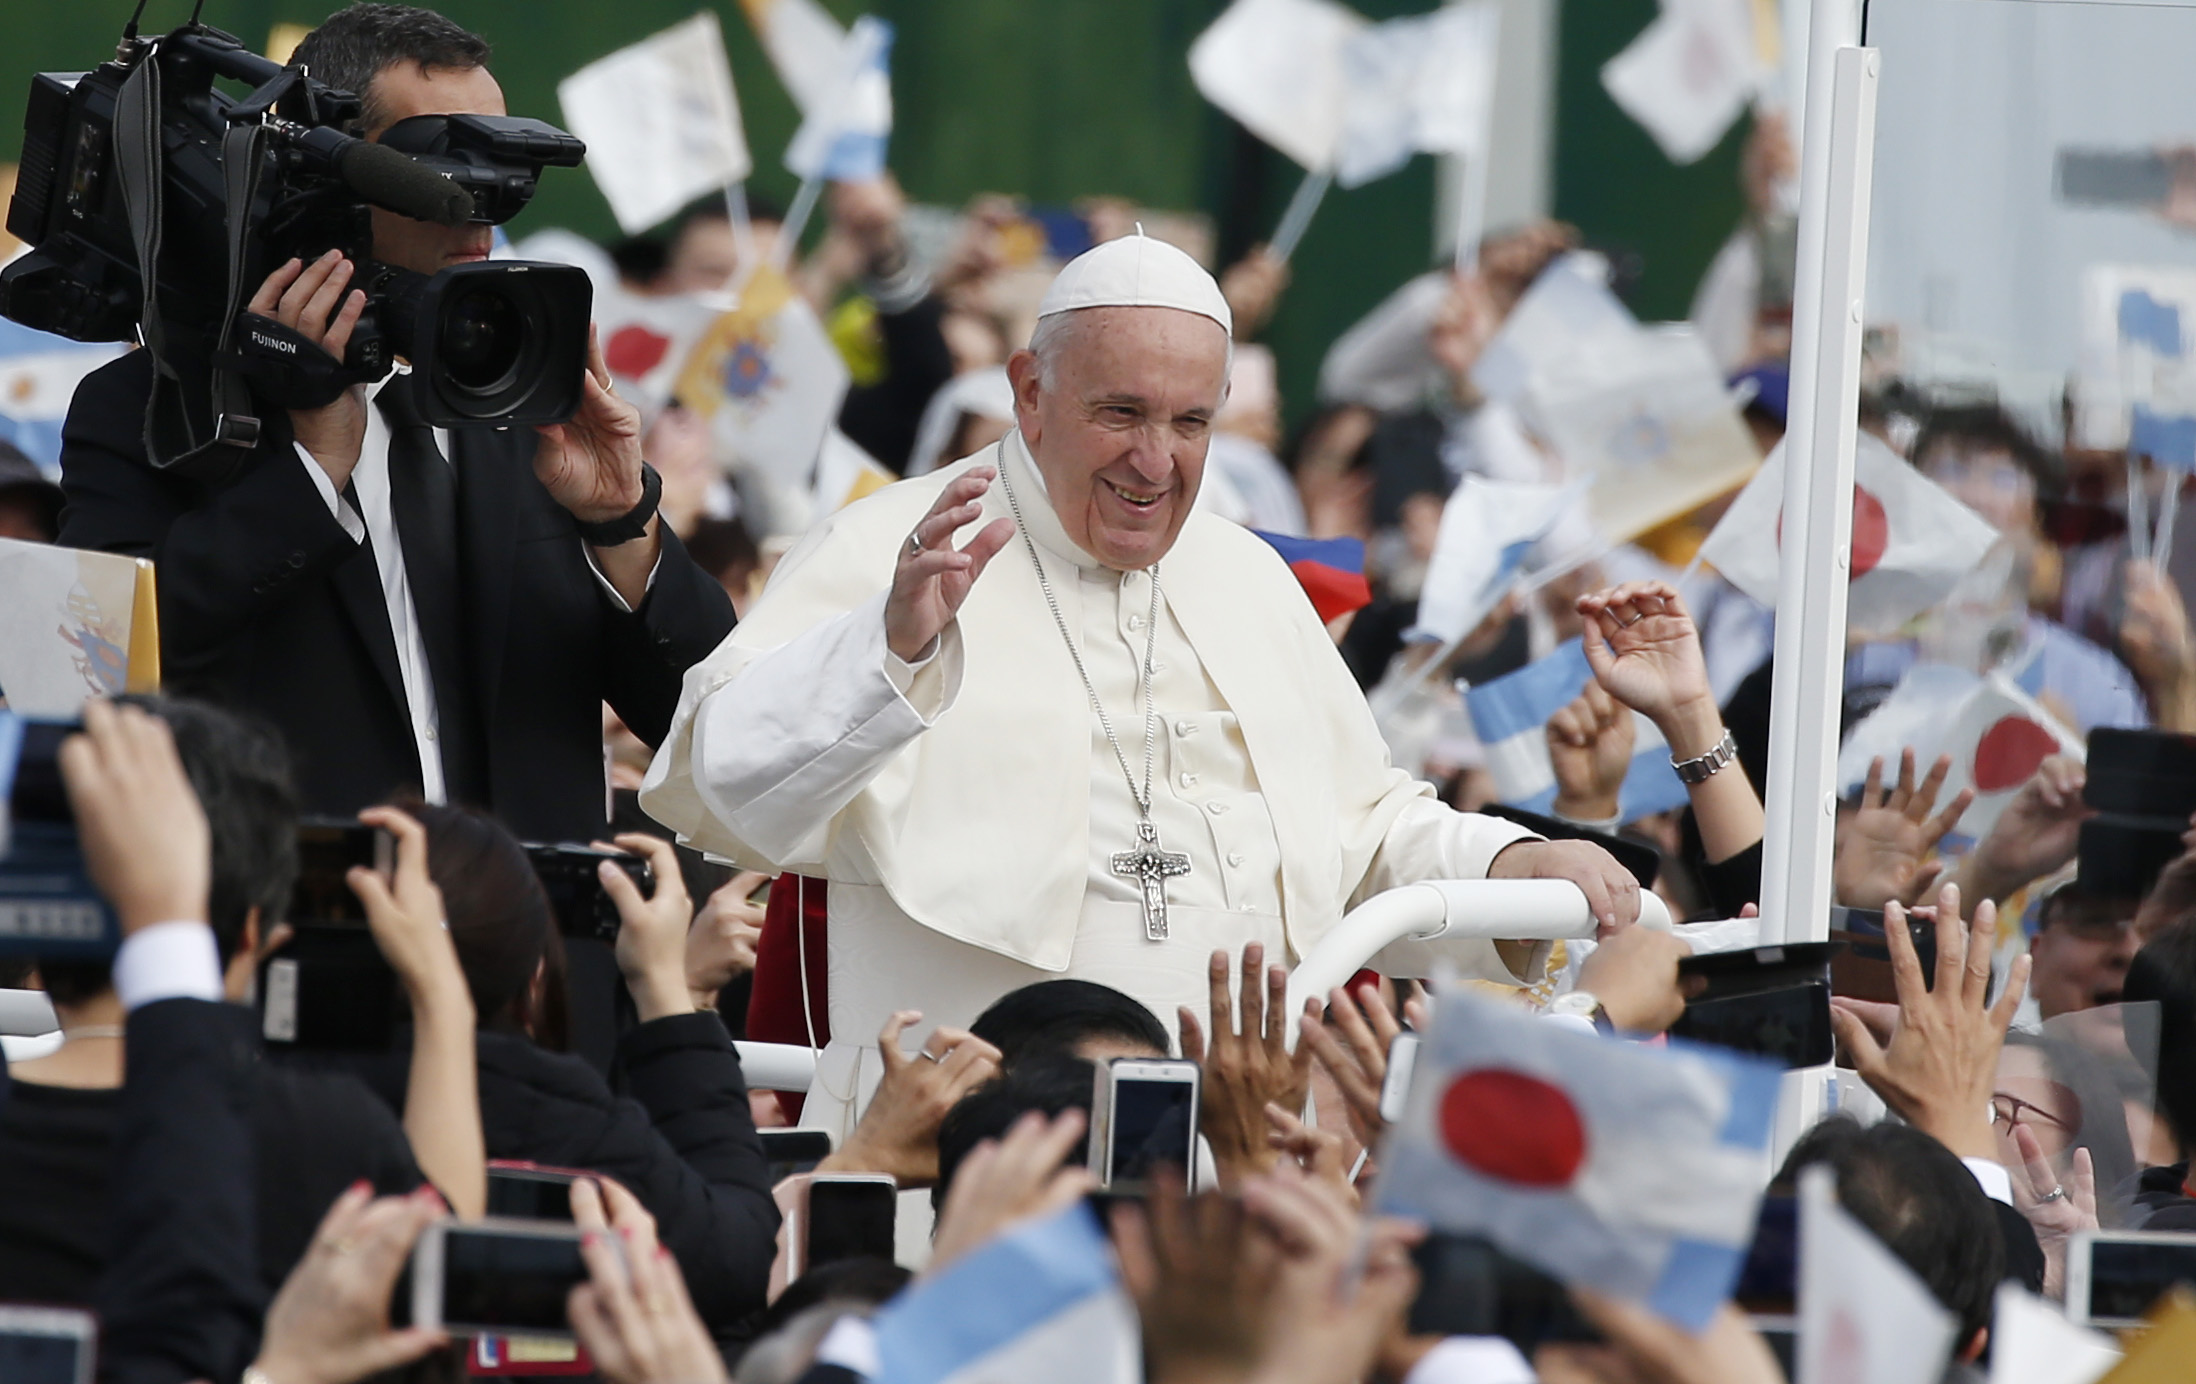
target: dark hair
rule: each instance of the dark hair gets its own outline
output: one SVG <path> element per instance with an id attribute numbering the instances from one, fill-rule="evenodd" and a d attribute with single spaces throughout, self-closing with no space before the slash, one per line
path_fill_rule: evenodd
<path id="1" fill-rule="evenodd" d="M 760 550 L 746 525 L 740 519 L 705 517 L 696 526 L 693 533 L 683 540 L 684 546 L 696 565 L 721 582 L 728 570 L 751 574 L 760 563 Z"/>
<path id="2" fill-rule="evenodd" d="M 1990 1324 L 1996 1287 L 2005 1274 L 2006 1255 L 2003 1237 L 1989 1199 L 1961 1160 L 1933 1138 L 1909 1126 L 1887 1123 L 1864 1127 L 1847 1115 L 1832 1115 L 1801 1136 L 1771 1184 L 1771 1192 L 1793 1192 L 1801 1169 L 1826 1163 L 1836 1174 L 1838 1202 L 1929 1286 L 1935 1297 L 1958 1318 L 1961 1346 Z"/>
<path id="3" fill-rule="evenodd" d="M 1002 1138 L 1021 1116 L 1033 1110 L 1052 1117 L 1072 1107 L 1090 1113 L 1096 1072 L 1093 1063 L 1065 1054 L 1034 1054 L 966 1095 L 946 1114 L 938 1133 L 939 1178 L 932 1191 L 933 1207 L 942 1209 L 959 1166 L 982 1140 Z M 1070 1152 L 1067 1163 L 1081 1167 L 1087 1159 L 1087 1143 L 1079 1143 Z"/>
<path id="4" fill-rule="evenodd" d="M 1939 407 L 1926 416 L 1913 446 L 1912 461 L 1918 469 L 1926 464 L 1932 450 L 1940 444 L 1959 443 L 2005 451 L 2033 478 L 2039 497 L 2056 496 L 2064 486 L 2064 462 L 2037 442 L 1998 404 L 1962 404 Z"/>
<path id="5" fill-rule="evenodd" d="M 491 56 L 487 41 L 431 10 L 397 4 L 356 3 L 329 16 L 297 45 L 291 61 L 306 65 L 312 77 L 328 85 L 355 93 L 363 102 L 361 128 L 372 132 L 387 124 L 373 88 L 376 77 L 393 66 L 408 62 L 424 73 L 432 69 L 467 70 L 484 66 Z"/>
<path id="6" fill-rule="evenodd" d="M 2184 1148 L 2196 1142 L 2196 920 L 2182 920 L 2167 924 L 2134 956 L 2123 991 L 2123 1002 L 2153 1001 L 2159 1005 L 2156 1068 L 2156 1110 Z"/>
<path id="7" fill-rule="evenodd" d="M 245 924 L 256 908 L 263 928 L 283 917 L 298 870 L 296 834 L 298 812 L 287 753 L 278 735 L 262 724 L 203 702 L 160 696 L 133 696 L 121 699 L 163 719 L 169 725 L 181 761 L 207 819 L 212 843 L 208 918 L 221 962 L 228 963 L 241 944 Z M 41 961 L 41 982 L 55 1003 L 78 1004 L 101 993 L 112 983 L 110 962 L 100 961 Z"/>
<path id="8" fill-rule="evenodd" d="M 807 1309 L 833 1304 L 875 1309 L 897 1295 L 911 1281 L 912 1271 L 888 1260 L 871 1257 L 861 1257 L 831 1262 L 815 1268 L 793 1282 L 757 1317 L 753 1339 L 758 1340 L 780 1330 Z"/>
<path id="9" fill-rule="evenodd" d="M 1032 1055 L 1071 1055 L 1078 1045 L 1092 1038 L 1112 1038 L 1141 1045 L 1163 1055 L 1171 1051 L 1170 1035 L 1149 1009 L 1125 993 L 1097 983 L 1072 979 L 1058 979 L 1026 985 L 998 999 L 973 1022 L 970 1032 L 1000 1050 L 1003 1065 L 1010 1067 Z"/>
<path id="10" fill-rule="evenodd" d="M 492 817 L 471 808 L 410 802 L 398 804 L 427 829 L 429 874 L 442 895 L 448 925 L 482 1028 L 529 1032 L 539 1045 L 561 1051 L 569 1046 L 569 1024 L 566 959 L 551 904 L 521 844 Z M 536 973 L 543 975 L 540 1008 L 534 1009 L 531 998 Z"/>
<path id="11" fill-rule="evenodd" d="M 636 285 L 645 287 L 653 284 L 663 273 L 668 263 L 668 248 L 664 241 L 654 236 L 640 235 L 622 239 L 609 246 L 607 252 L 620 277 Z"/>

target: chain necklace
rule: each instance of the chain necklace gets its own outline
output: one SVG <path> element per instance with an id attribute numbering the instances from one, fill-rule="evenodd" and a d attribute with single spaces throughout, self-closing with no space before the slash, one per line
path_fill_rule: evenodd
<path id="1" fill-rule="evenodd" d="M 1002 489 L 1036 573 L 1045 600 L 1127 784 L 1138 815 L 1136 848 L 1112 855 L 1111 872 L 1138 883 L 1146 936 L 1149 941 L 1165 941 L 1169 933 L 1164 880 L 1191 872 L 1187 855 L 1163 850 L 1151 818 L 1153 770 L 1157 734 L 1154 687 L 1154 660 L 1160 587 L 1158 563 L 1154 562 L 1148 571 L 1151 587 L 1150 607 L 1146 620 L 1147 640 L 1140 672 L 1144 703 L 1144 775 L 1140 790 L 1126 754 L 1068 626 L 1007 474 L 1001 442 L 998 473 Z"/>

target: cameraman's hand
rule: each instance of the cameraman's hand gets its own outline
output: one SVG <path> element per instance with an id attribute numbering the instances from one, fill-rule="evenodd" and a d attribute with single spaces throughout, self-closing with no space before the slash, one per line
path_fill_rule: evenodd
<path id="1" fill-rule="evenodd" d="M 203 810 L 182 765 L 167 723 L 137 707 L 92 699 L 83 708 L 84 733 L 69 737 L 60 748 L 59 762 L 91 880 L 114 909 L 125 936 L 166 921 L 207 921 L 210 883 L 210 831 Z"/>
<path id="2" fill-rule="evenodd" d="M 694 1012 L 695 1006 L 686 979 L 685 956 L 688 929 L 694 913 L 671 844 L 647 834 L 629 833 L 615 837 L 615 847 L 644 857 L 654 876 L 654 894 L 644 899 L 638 887 L 619 865 L 607 861 L 598 866 L 599 875 L 622 920 L 614 954 L 636 1004 L 640 1021 Z"/>
<path id="3" fill-rule="evenodd" d="M 332 249 L 308 266 L 293 258 L 269 274 L 245 310 L 278 321 L 308 339 L 340 361 L 367 302 L 364 291 L 347 290 L 355 268 L 340 252 Z M 365 387 L 355 386 L 321 409 L 289 411 L 295 440 L 317 461 L 339 492 L 345 487 L 361 455 L 365 425 Z"/>
<path id="4" fill-rule="evenodd" d="M 591 325 L 587 368 L 583 373 L 581 406 L 566 423 L 538 426 L 534 471 L 555 500 L 582 522 L 599 523 L 623 518 L 639 504 L 643 490 L 640 410 L 614 393 L 597 331 Z M 659 544 L 657 520 L 651 519 L 646 537 L 618 546 L 616 551 L 645 549 L 652 556 Z"/>

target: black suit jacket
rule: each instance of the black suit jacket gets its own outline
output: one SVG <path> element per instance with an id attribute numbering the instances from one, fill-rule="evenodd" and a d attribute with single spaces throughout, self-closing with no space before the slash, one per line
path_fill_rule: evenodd
<path id="1" fill-rule="evenodd" d="M 63 544 L 156 560 L 165 689 L 258 714 L 282 730 L 308 811 L 347 814 L 422 782 L 392 634 L 370 543 L 354 543 L 339 525 L 295 450 L 283 411 L 264 408 L 265 438 L 235 478 L 215 488 L 152 469 L 140 440 L 152 362 L 138 350 L 87 377 L 74 398 L 63 436 Z M 728 598 L 667 529 L 652 591 L 637 613 L 622 612 L 590 570 L 574 520 L 534 477 L 532 429 L 467 428 L 451 434 L 460 480 L 460 616 L 485 787 L 481 802 L 523 839 L 586 840 L 602 834 L 606 820 L 600 704 L 606 700 L 651 745 L 667 732 L 685 670 L 713 649 L 735 623 Z"/>

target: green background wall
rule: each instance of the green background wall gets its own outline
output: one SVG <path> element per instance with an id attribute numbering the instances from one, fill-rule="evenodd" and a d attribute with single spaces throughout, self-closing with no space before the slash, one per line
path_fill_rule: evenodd
<path id="1" fill-rule="evenodd" d="M 844 20 L 869 9 L 896 23 L 894 167 L 913 198 L 954 205 L 981 191 L 1008 191 L 1048 204 L 1106 193 L 1213 215 L 1224 257 L 1271 233 L 1300 173 L 1201 100 L 1187 77 L 1186 49 L 1225 0 L 833 0 L 824 0 Z M 1736 133 L 1699 166 L 1676 170 L 1599 89 L 1597 69 L 1655 16 L 1655 0 L 1563 0 L 1557 107 L 1555 213 L 1580 225 L 1590 240 L 1637 259 L 1634 304 L 1648 317 L 1682 316 L 1698 273 L 1737 217 Z M 1267 336 L 1278 354 L 1289 415 L 1302 417 L 1325 344 L 1394 287 L 1432 261 L 1433 162 L 1423 157 L 1392 178 L 1328 198 L 1296 257 L 1296 282 Z M 443 0 L 442 11 L 489 38 L 512 111 L 556 119 L 555 82 L 586 61 L 694 13 L 695 0 Z M 21 140 L 15 105 L 31 71 L 87 67 L 110 53 L 129 0 L 2 0 L 8 36 L 0 66 L 0 161 L 12 160 Z M 721 0 L 720 13 L 762 193 L 787 201 L 794 183 L 777 162 L 797 118 L 735 0 Z M 582 173 L 552 175 L 513 233 L 556 223 L 605 237 L 615 231 L 606 207 Z M 206 0 L 205 19 L 259 48 L 276 22 L 315 23 L 333 0 Z M 186 0 L 153 0 L 144 24 L 154 32 L 187 16 Z M 1355 0 L 1374 19 L 1426 9 L 1429 0 Z"/>

